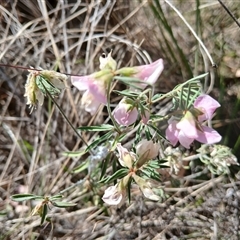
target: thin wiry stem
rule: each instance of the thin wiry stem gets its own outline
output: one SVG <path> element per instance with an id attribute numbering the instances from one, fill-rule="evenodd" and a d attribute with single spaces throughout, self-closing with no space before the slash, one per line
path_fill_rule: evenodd
<path id="1" fill-rule="evenodd" d="M 111 83 L 113 81 L 109 81 L 108 83 L 107 90 L 107 109 L 109 116 L 111 119 L 115 127 L 117 132 L 120 133 L 121 131 L 119 128 L 118 124 L 115 120 L 111 111 L 110 104 L 110 99 Z"/>
<path id="2" fill-rule="evenodd" d="M 199 43 L 204 50 L 210 61 L 213 67 L 217 66 L 216 65 L 213 60 L 209 52 L 205 46 L 202 41 L 197 35 L 193 29 L 186 20 L 183 16 L 178 10 L 179 9 L 174 8 L 176 7 L 174 6 L 167 0 L 164 1 L 178 14 L 178 15 L 183 21 L 192 33 Z"/>
<path id="3" fill-rule="evenodd" d="M 44 69 L 39 69 L 27 67 L 20 66 L 18 65 L 4 64 L 0 63 L 0 66 L 4 67 L 15 68 L 26 70 L 42 71 Z M 64 73 L 60 72 L 63 74 L 70 76 L 84 76 L 82 75 L 72 74 L 68 73 Z"/>
<path id="4" fill-rule="evenodd" d="M 240 29 L 240 23 L 237 19 L 226 6 L 221 0 L 218 0 L 218 1 L 227 12 L 235 22 L 238 26 Z"/>
<path id="5" fill-rule="evenodd" d="M 67 122 L 76 134 L 83 142 L 88 148 L 89 146 L 88 144 L 84 139 L 75 128 L 69 120 L 61 108 L 57 103 L 53 97 L 49 92 L 43 83 L 41 81 L 41 83 L 45 90 L 47 94 L 51 99 L 57 107 Z M 94 155 L 94 152 L 90 149 L 89 152 L 92 154 L 90 155 Z"/>

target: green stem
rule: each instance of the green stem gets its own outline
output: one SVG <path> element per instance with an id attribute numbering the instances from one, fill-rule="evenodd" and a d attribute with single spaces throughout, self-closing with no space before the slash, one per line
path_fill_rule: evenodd
<path id="1" fill-rule="evenodd" d="M 109 81 L 107 87 L 107 109 L 109 116 L 112 121 L 115 128 L 118 133 L 121 133 L 121 129 L 120 129 L 118 124 L 114 118 L 110 107 L 110 99 L 111 83 L 113 81 Z"/>
<path id="2" fill-rule="evenodd" d="M 196 77 L 192 78 L 175 88 L 171 91 L 167 93 L 152 101 L 152 103 L 158 102 L 159 101 L 167 97 L 173 96 L 172 95 L 176 92 L 177 92 L 182 89 L 182 87 L 190 83 L 191 82 L 192 82 L 201 78 L 203 78 L 209 74 L 210 73 L 206 73 L 201 75 L 200 75 Z"/>

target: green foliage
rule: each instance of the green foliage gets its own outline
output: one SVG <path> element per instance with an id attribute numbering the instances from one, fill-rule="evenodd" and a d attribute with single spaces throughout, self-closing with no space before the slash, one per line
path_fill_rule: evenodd
<path id="1" fill-rule="evenodd" d="M 89 165 L 89 161 L 87 160 L 85 161 L 76 167 L 72 170 L 73 173 L 77 173 L 82 172 L 87 169 Z"/>
<path id="2" fill-rule="evenodd" d="M 32 194 L 14 194 L 16 195 L 12 195 L 11 198 L 13 201 L 22 202 L 20 201 L 35 200 L 41 200 L 45 199 L 43 197 Z"/>
<path id="3" fill-rule="evenodd" d="M 58 96 L 61 92 L 61 90 L 60 90 L 56 87 L 49 81 L 45 78 L 40 75 L 36 76 L 36 83 L 40 90 L 41 90 L 43 94 L 47 95 L 47 92 L 53 96 L 54 97 Z"/>
<path id="4" fill-rule="evenodd" d="M 129 170 L 130 169 L 124 168 L 122 168 L 118 170 L 110 176 L 107 177 L 100 180 L 99 183 L 110 183 L 116 180 L 120 179 L 124 177 L 128 174 Z"/>
<path id="5" fill-rule="evenodd" d="M 71 207 L 77 205 L 74 203 L 64 202 L 60 201 L 58 201 L 64 197 L 60 194 L 55 195 L 51 197 L 38 196 L 33 194 L 17 194 L 11 196 L 11 199 L 18 202 L 30 200 L 36 200 L 41 201 L 40 203 L 36 205 L 32 212 L 32 215 L 39 215 L 41 218 L 41 226 L 45 221 L 45 220 L 49 222 L 51 221 L 51 219 L 47 217 L 48 209 L 49 204 L 50 204 L 56 207 L 63 208 Z"/>
<path id="6" fill-rule="evenodd" d="M 63 208 L 72 207 L 77 205 L 75 203 L 71 203 L 65 202 L 54 201 L 53 203 L 52 201 L 52 205 L 56 207 Z"/>
<path id="7" fill-rule="evenodd" d="M 87 147 L 86 152 L 90 151 L 91 150 L 100 145 L 107 140 L 109 141 L 110 140 L 112 135 L 113 135 L 113 132 L 110 131 L 108 132 L 102 136 L 98 138 L 98 139 L 94 141 Z"/>

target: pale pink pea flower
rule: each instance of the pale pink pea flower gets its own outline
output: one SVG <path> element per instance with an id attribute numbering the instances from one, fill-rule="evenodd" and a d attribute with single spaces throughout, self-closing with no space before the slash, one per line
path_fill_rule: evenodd
<path id="1" fill-rule="evenodd" d="M 117 185 L 113 185 L 115 186 L 111 186 L 106 189 L 102 198 L 102 200 L 106 203 L 110 205 L 121 205 L 124 199 L 123 194 L 121 191 L 120 192 Z"/>
<path id="2" fill-rule="evenodd" d="M 72 84 L 81 91 L 85 91 L 85 93 L 83 94 L 81 102 L 84 107 L 86 111 L 91 113 L 91 115 L 94 115 L 101 104 L 107 105 L 107 95 L 106 91 L 108 82 L 114 77 L 114 72 L 116 69 L 117 64 L 115 60 L 111 57 L 111 51 L 105 58 L 101 57 L 99 58 L 101 71 L 96 72 L 90 75 L 84 76 L 72 76 L 71 79 Z"/>
<path id="3" fill-rule="evenodd" d="M 221 136 L 218 132 L 211 128 L 200 124 L 205 120 L 209 120 L 212 118 L 214 111 L 221 105 L 215 100 L 207 95 L 201 95 L 196 99 L 194 103 L 194 107 L 202 112 L 202 115 L 197 116 L 198 122 L 192 112 L 186 111 L 184 117 L 179 121 L 174 118 L 175 117 L 170 118 L 168 122 L 169 124 L 166 130 L 166 137 L 174 147 L 179 140 L 180 144 L 186 148 L 190 148 L 190 144 L 195 140 L 205 144 L 213 144 L 221 141 Z"/>
<path id="4" fill-rule="evenodd" d="M 214 99 L 208 95 L 204 94 L 202 95 L 201 95 L 195 100 L 194 104 L 194 108 L 196 108 L 200 110 L 200 111 L 204 113 L 198 117 L 198 120 L 201 122 L 205 120 L 210 120 L 212 118 L 213 114 L 218 107 L 220 107 L 220 104 Z"/>
<path id="5" fill-rule="evenodd" d="M 129 103 L 127 103 L 126 99 L 122 99 L 117 106 L 113 112 L 113 115 L 116 121 L 119 125 L 128 126 L 136 122 L 138 115 L 138 111 L 136 107 Z"/>
<path id="6" fill-rule="evenodd" d="M 116 74 L 119 74 L 123 76 L 131 77 L 139 79 L 142 83 L 135 83 L 136 86 L 143 89 L 147 87 L 147 84 L 153 85 L 158 79 L 162 72 L 164 68 L 163 60 L 161 59 L 159 59 L 154 62 L 153 63 L 139 66 L 129 67 L 125 67 L 120 69 L 116 71 Z M 145 81 L 146 84 L 144 84 Z"/>
<path id="7" fill-rule="evenodd" d="M 117 149 L 119 153 L 119 162 L 123 167 L 127 167 L 130 170 L 128 174 L 124 177 L 115 185 L 107 188 L 102 198 L 104 202 L 110 205 L 118 205 L 118 206 L 122 205 L 125 199 L 126 195 L 126 190 L 130 178 L 134 179 L 136 183 L 140 188 L 145 197 L 152 200 L 157 201 L 160 199 L 154 192 L 149 182 L 142 178 L 137 175 L 134 171 L 137 171 L 137 169 L 134 165 L 138 157 L 133 152 L 129 152 L 126 148 L 122 147 L 121 143 L 117 143 Z M 159 147 L 151 141 L 144 141 L 139 142 L 136 147 L 137 151 L 137 155 L 141 158 L 143 156 L 149 160 L 156 157 L 158 154 Z M 145 143 L 146 144 L 146 148 L 142 145 Z"/>
<path id="8" fill-rule="evenodd" d="M 118 143 L 117 145 L 117 149 L 119 154 L 119 159 L 118 159 L 120 164 L 124 167 L 126 167 L 130 169 L 132 168 L 133 164 L 136 160 L 136 157 L 134 153 L 132 152 L 130 152 L 125 148 L 120 144 L 122 143 Z"/>
<path id="9" fill-rule="evenodd" d="M 136 148 L 136 152 L 139 157 L 139 158 L 143 158 L 147 160 L 153 159 L 157 157 L 159 153 L 160 145 L 157 143 L 153 143 L 153 141 L 151 140 L 142 139 L 137 145 Z"/>
<path id="10" fill-rule="evenodd" d="M 149 199 L 155 201 L 159 201 L 160 199 L 160 197 L 154 193 L 153 188 L 152 190 L 151 184 L 144 179 L 135 174 L 134 173 L 133 178 L 138 186 L 139 186 L 144 196 Z"/>
<path id="11" fill-rule="evenodd" d="M 130 174 L 128 174 L 119 181 L 116 185 L 108 187 L 105 191 L 103 196 L 102 199 L 104 202 L 110 205 L 116 205 L 119 207 L 125 202 L 126 192 L 126 188 L 130 178 Z"/>
<path id="12" fill-rule="evenodd" d="M 101 78 L 96 80 L 94 74 L 91 75 L 84 76 L 78 77 L 80 76 L 72 76 L 71 79 L 72 84 L 81 91 L 85 91 L 85 93 L 83 94 L 81 102 L 84 107 L 86 111 L 91 113 L 91 115 L 95 114 L 99 106 L 102 104 L 106 105 L 107 103 L 106 90 L 106 83 Z"/>
<path id="13" fill-rule="evenodd" d="M 149 84 L 153 85 L 158 79 L 162 72 L 164 68 L 163 59 L 158 59 L 158 60 L 150 64 L 133 67 L 136 72 L 133 76 Z"/>

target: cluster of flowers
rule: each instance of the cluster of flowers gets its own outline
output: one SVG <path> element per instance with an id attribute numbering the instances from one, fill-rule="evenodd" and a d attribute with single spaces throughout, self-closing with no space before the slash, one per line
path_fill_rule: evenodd
<path id="1" fill-rule="evenodd" d="M 122 128 L 134 125 L 140 117 L 141 123 L 147 125 L 151 116 L 151 99 L 147 99 L 148 106 L 140 105 L 138 97 L 143 93 L 148 86 L 152 86 L 158 79 L 164 69 L 163 60 L 159 59 L 151 64 L 133 67 L 126 67 L 118 69 L 116 61 L 111 56 L 111 52 L 105 57 L 100 57 L 100 71 L 94 73 L 86 76 L 71 76 L 71 81 L 74 86 L 81 91 L 85 91 L 82 97 L 81 102 L 86 111 L 93 115 L 96 113 L 101 104 L 107 105 L 109 97 L 108 95 L 112 80 L 118 76 L 127 78 L 134 83 L 130 86 L 132 96 L 124 95 L 122 99 L 111 114 L 113 122 Z M 166 138 L 174 147 L 179 143 L 186 148 L 190 148 L 190 146 L 195 140 L 205 144 L 213 144 L 221 141 L 221 136 L 213 129 L 204 125 L 204 122 L 211 120 L 215 111 L 221 105 L 209 95 L 204 94 L 200 94 L 189 108 L 177 110 L 177 114 L 171 113 L 171 117 L 168 121 L 168 126 L 166 130 Z M 103 199 L 106 203 L 113 205 L 118 205 L 123 202 L 129 182 L 133 180 L 139 186 L 145 197 L 154 200 L 159 200 L 159 197 L 153 191 L 149 182 L 138 175 L 149 161 L 158 157 L 160 144 L 154 142 L 148 138 L 148 140 L 143 140 L 138 143 L 135 148 L 135 153 L 126 149 L 119 142 L 116 146 L 119 156 L 118 160 L 121 166 L 126 169 L 124 177 L 121 177 L 117 184 L 106 189 Z M 31 110 L 35 107 L 37 102 L 42 104 L 44 96 L 48 93 L 53 97 L 59 94 L 65 85 L 66 75 L 52 71 L 42 70 L 36 71 L 31 69 L 25 88 L 26 90 L 25 95 L 27 98 L 27 104 L 30 105 Z M 133 94 L 137 99 L 132 98 Z"/>
<path id="2" fill-rule="evenodd" d="M 148 65 L 117 69 L 117 65 L 110 54 L 105 58 L 100 58 L 100 71 L 87 76 L 78 77 L 73 75 L 70 80 L 74 86 L 80 90 L 85 90 L 82 99 L 82 105 L 86 108 L 84 109 L 94 115 L 101 103 L 107 105 L 107 87 L 109 82 L 117 75 L 128 77 L 140 80 L 136 83 L 137 87 L 134 91 L 140 94 L 141 89 L 145 89 L 147 86 L 152 85 L 157 81 L 164 68 L 163 61 L 164 60 L 160 59 Z M 207 144 L 217 143 L 221 140 L 221 136 L 213 129 L 203 124 L 206 120 L 211 120 L 215 110 L 221 105 L 218 102 L 208 95 L 203 94 L 197 97 L 190 109 L 182 109 L 180 116 L 172 116 L 168 122 L 169 124 L 166 130 L 166 138 L 174 147 L 178 142 L 186 148 L 190 148 L 191 143 L 195 140 Z M 135 174 L 146 162 L 157 157 L 159 153 L 159 145 L 152 141 L 142 140 L 136 147 L 136 153 L 130 152 L 119 143 L 117 147 L 119 155 L 119 161 L 122 167 L 126 167 L 129 169 L 128 174 L 120 180 L 117 184 L 106 189 L 103 200 L 110 205 L 121 205 L 126 193 L 127 184 L 132 177 L 146 197 L 153 200 L 158 200 L 159 198 L 153 191 L 149 183 L 144 179 Z M 113 116 L 116 122 L 121 126 L 128 126 L 135 123 L 140 115 L 143 124 L 147 124 L 150 117 L 150 108 L 142 112 L 138 107 L 137 102 L 125 96 L 119 103 L 113 112 Z"/>
<path id="3" fill-rule="evenodd" d="M 162 58 L 148 65 L 139 66 L 130 68 L 124 68 L 116 70 L 117 63 L 112 59 L 111 53 L 105 58 L 100 57 L 100 71 L 90 75 L 80 77 L 72 76 L 71 79 L 73 85 L 80 90 L 85 90 L 82 99 L 82 105 L 86 108 L 84 109 L 92 114 L 96 112 L 100 104 L 107 104 L 106 88 L 108 83 L 115 75 L 120 74 L 141 80 L 144 84 L 137 84 L 144 89 L 148 84 L 153 85 L 158 79 L 164 68 L 163 62 Z M 202 94 L 194 102 L 192 109 L 188 110 L 183 109 L 183 113 L 181 118 L 173 117 L 169 120 L 169 125 L 166 131 L 166 137 L 174 147 L 178 141 L 185 147 L 189 148 L 191 143 L 196 140 L 202 143 L 211 144 L 221 141 L 221 136 L 213 129 L 203 125 L 202 123 L 207 120 L 211 120 L 212 117 L 215 111 L 220 105 L 218 102 L 208 95 Z M 113 115 L 117 123 L 124 126 L 128 126 L 136 122 L 139 113 L 134 102 L 130 99 L 124 97 L 120 102 L 114 111 Z M 141 117 L 143 122 L 146 124 L 150 116 L 149 112 L 147 110 Z"/>
<path id="4" fill-rule="evenodd" d="M 163 62 L 162 58 L 148 65 L 139 66 L 135 67 L 127 67 L 116 70 L 117 65 L 115 60 L 111 56 L 110 52 L 106 58 L 100 57 L 100 71 L 99 71 L 87 76 L 77 77 L 79 76 L 72 76 L 71 79 L 72 84 L 81 91 L 86 90 L 82 97 L 82 104 L 87 112 L 89 112 L 94 115 L 101 104 L 107 105 L 107 88 L 108 84 L 116 75 L 120 75 L 134 78 L 138 79 L 142 81 L 142 83 L 136 84 L 139 89 L 144 89 L 148 85 L 153 85 L 158 79 L 164 68 Z M 125 126 L 128 126 L 136 122 L 138 115 L 138 111 L 135 104 L 130 99 L 125 97 L 120 102 L 116 108 L 113 113 L 114 117 L 118 124 Z M 145 117 L 143 114 L 143 119 Z"/>
<path id="5" fill-rule="evenodd" d="M 119 155 L 118 159 L 121 166 L 128 169 L 128 174 L 121 179 L 117 184 L 106 189 L 103 197 L 103 201 L 110 205 L 116 205 L 121 206 L 125 200 L 127 184 L 132 177 L 136 183 L 140 188 L 146 198 L 156 201 L 160 199 L 158 195 L 155 194 L 151 187 L 151 183 L 137 175 L 137 171 L 142 168 L 143 165 L 148 161 L 157 157 L 159 153 L 159 148 L 160 148 L 159 144 L 155 143 L 151 140 L 149 141 L 144 139 L 137 144 L 136 149 L 136 155 L 134 152 L 130 152 L 119 143 L 117 144 L 117 148 Z"/>

